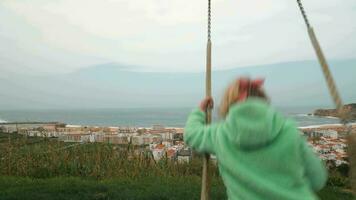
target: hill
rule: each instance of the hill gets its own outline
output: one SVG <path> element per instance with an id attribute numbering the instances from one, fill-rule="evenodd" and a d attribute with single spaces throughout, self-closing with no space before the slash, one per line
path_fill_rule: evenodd
<path id="1" fill-rule="evenodd" d="M 339 117 L 339 114 L 336 109 L 317 109 L 314 113 L 314 115 L 319 116 L 324 116 Z M 348 104 L 343 106 L 343 110 L 345 110 L 348 114 L 350 120 L 356 120 L 356 103 L 351 103 L 353 104 Z"/>

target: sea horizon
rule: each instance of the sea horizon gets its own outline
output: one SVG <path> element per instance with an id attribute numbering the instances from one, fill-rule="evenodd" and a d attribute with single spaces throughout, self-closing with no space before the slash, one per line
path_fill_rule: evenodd
<path id="1" fill-rule="evenodd" d="M 0 110 L 0 122 L 32 122 L 36 121 L 41 122 L 58 122 L 68 124 L 87 126 L 115 126 L 150 127 L 155 124 L 159 124 L 168 127 L 184 127 L 187 118 L 189 114 L 194 108 L 192 107 L 147 107 L 145 108 L 102 108 L 82 109 L 78 108 L 74 109 L 28 109 L 6 110 Z M 305 126 L 329 124 L 339 124 L 339 118 L 327 117 L 322 117 L 310 115 L 316 108 L 308 106 L 300 107 L 288 107 L 277 107 L 277 110 L 285 116 L 294 119 L 299 126 Z M 214 121 L 219 121 L 220 119 L 217 113 L 217 109 L 214 109 Z"/>

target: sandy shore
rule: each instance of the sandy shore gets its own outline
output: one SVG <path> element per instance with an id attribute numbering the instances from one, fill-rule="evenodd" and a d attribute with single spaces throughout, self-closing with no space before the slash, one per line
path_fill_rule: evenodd
<path id="1" fill-rule="evenodd" d="M 340 132 L 342 132 L 346 131 L 347 128 L 342 124 L 325 124 L 321 125 L 319 125 L 303 126 L 298 128 L 302 130 L 304 131 L 313 130 L 334 130 Z M 354 131 L 356 131 L 356 123 L 351 123 L 352 129 Z"/>

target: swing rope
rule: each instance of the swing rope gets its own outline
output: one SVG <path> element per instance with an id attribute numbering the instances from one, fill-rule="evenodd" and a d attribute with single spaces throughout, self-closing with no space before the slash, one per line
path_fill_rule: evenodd
<path id="1" fill-rule="evenodd" d="M 211 40 L 211 0 L 208 0 L 208 9 L 207 38 L 207 42 L 206 63 L 206 97 L 211 97 L 211 45 L 212 47 Z M 210 154 L 204 154 L 203 159 L 202 178 L 201 199 L 202 200 L 209 200 L 210 186 L 209 167 Z M 210 125 L 212 118 L 212 108 L 208 107 L 208 108 L 206 112 L 206 123 Z"/>
<path id="2" fill-rule="evenodd" d="M 329 91 L 332 97 L 337 109 L 340 115 L 342 112 L 342 101 L 333 78 L 329 69 L 329 67 L 321 48 L 311 25 L 310 24 L 305 11 L 301 2 L 301 0 L 297 0 L 301 13 L 303 17 L 308 30 L 308 33 L 313 46 L 316 53 L 323 72 L 325 78 L 328 86 Z"/>
<path id="3" fill-rule="evenodd" d="M 349 118 L 350 114 L 343 108 L 343 104 L 337 88 L 324 55 L 317 39 L 313 29 L 309 22 L 309 21 L 303 6 L 301 0 L 297 0 L 297 2 L 307 28 L 310 39 L 315 51 L 319 61 L 323 73 L 326 80 L 329 91 L 337 110 L 341 122 L 344 126 L 348 137 L 348 153 L 350 168 L 350 175 L 351 183 L 354 194 L 356 194 L 356 167 L 354 162 L 356 162 L 356 158 L 352 156 L 356 156 L 356 146 L 355 148 L 356 140 L 355 135 L 353 132 L 352 126 L 349 122 Z"/>

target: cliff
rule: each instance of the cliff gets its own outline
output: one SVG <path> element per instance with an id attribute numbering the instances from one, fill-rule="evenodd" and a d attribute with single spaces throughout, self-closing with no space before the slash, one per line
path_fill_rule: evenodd
<path id="1" fill-rule="evenodd" d="M 314 111 L 314 115 L 319 116 L 324 116 L 339 117 L 339 115 L 336 110 L 337 109 L 318 109 Z M 343 108 L 348 114 L 350 120 L 356 120 L 356 103 L 351 103 L 353 104 L 348 104 L 343 106 Z"/>

